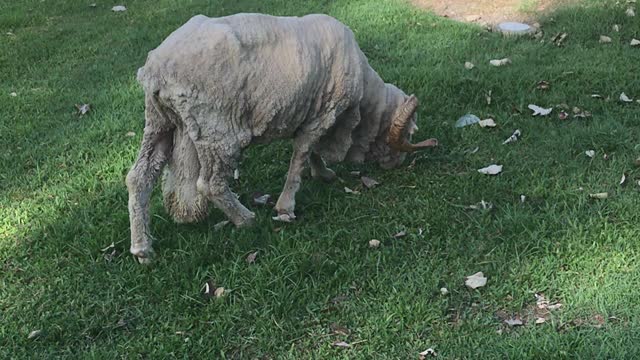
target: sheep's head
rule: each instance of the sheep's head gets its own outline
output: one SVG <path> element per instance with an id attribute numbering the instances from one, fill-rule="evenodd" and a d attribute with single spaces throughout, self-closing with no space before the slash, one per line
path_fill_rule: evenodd
<path id="1" fill-rule="evenodd" d="M 372 160 L 377 161 L 382 168 L 387 169 L 393 168 L 398 166 L 404 161 L 406 154 L 424 148 L 437 146 L 438 143 L 436 139 L 429 139 L 416 144 L 411 144 L 411 138 L 417 129 L 417 114 L 418 100 L 414 95 L 408 96 L 404 95 L 404 101 L 396 110 L 388 126 L 385 136 L 380 137 L 372 147 L 372 151 L 368 154 L 368 158 Z"/>

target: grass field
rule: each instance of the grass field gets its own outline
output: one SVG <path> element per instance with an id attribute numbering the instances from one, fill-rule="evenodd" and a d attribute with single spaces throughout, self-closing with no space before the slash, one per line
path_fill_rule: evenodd
<path id="1" fill-rule="evenodd" d="M 640 49 L 629 46 L 631 38 L 640 38 L 639 17 L 626 17 L 624 4 L 591 0 L 580 6 L 562 9 L 542 20 L 544 42 L 527 38 L 506 38 L 474 26 L 439 18 L 399 0 L 227 1 L 186 0 L 128 1 L 126 13 L 112 13 L 113 2 L 53 1 L 21 0 L 0 5 L 0 358 L 55 358 L 411 359 L 431 347 L 444 359 L 543 358 L 640 358 L 640 188 L 635 160 L 640 154 L 640 103 L 620 103 L 620 92 L 640 98 Z M 419 140 L 437 136 L 442 147 L 410 157 L 402 168 L 386 172 L 374 166 L 335 165 L 342 182 L 328 184 L 306 178 L 297 199 L 297 223 L 285 225 L 271 221 L 272 209 L 250 205 L 252 192 L 279 194 L 292 148 L 286 141 L 247 150 L 234 189 L 257 214 L 258 225 L 250 229 L 212 228 L 225 217 L 215 209 L 201 225 L 176 225 L 163 210 L 158 190 L 151 202 L 157 259 L 151 267 L 140 266 L 128 253 L 129 235 L 125 175 L 135 158 L 143 127 L 143 94 L 134 77 L 148 52 L 194 14 L 221 16 L 238 12 L 263 12 L 280 15 L 327 13 L 350 25 L 370 62 L 384 79 L 421 98 Z M 579 107 L 592 113 L 592 118 L 558 120 L 559 107 L 549 117 L 532 117 L 527 105 Z M 454 128 L 455 121 L 467 112 L 496 119 L 498 128 Z M 536 292 L 563 305 L 535 325 Z M 227 289 L 222 299 L 204 299 L 200 291 L 207 280 Z M 480 271 L 489 279 L 487 285 L 474 291 L 464 286 L 465 277 Z M 368 191 L 348 172 L 358 170 L 382 183 Z M 493 163 L 505 165 L 502 174 L 491 178 L 475 170 Z M 553 45 L 550 40 L 558 31 L 569 34 L 563 47 Z M 91 103 L 91 112 L 79 118 L 73 104 Z M 495 205 L 488 211 L 464 209 L 483 200 Z M 509 57 L 513 64 L 498 68 L 489 65 L 489 60 Z M 521 141 L 501 145 L 516 128 L 522 131 Z M 520 316 L 525 326 L 511 327 L 502 320 Z M 113 242 L 117 252 L 110 258 L 101 251 Z M 608 199 L 592 200 L 588 194 L 609 192 Z M 539 80 L 550 81 L 550 90 L 536 89 Z M 247 264 L 245 256 L 258 250 L 255 264 Z M 368 248 L 369 239 L 382 240 L 379 249 Z M 345 194 L 344 185 L 361 191 L 360 195 Z M 610 35 L 612 43 L 599 44 L 599 35 Z M 348 349 L 331 345 L 340 340 L 353 345 Z M 623 172 L 627 174 L 627 186 L 618 185 Z M 465 70 L 464 61 L 474 62 L 474 70 Z M 27 337 L 34 329 L 42 331 L 33 340 Z M 595 150 L 594 158 L 586 157 L 585 150 Z M 407 237 L 392 237 L 403 229 Z M 594 92 L 610 99 L 591 98 Z"/>

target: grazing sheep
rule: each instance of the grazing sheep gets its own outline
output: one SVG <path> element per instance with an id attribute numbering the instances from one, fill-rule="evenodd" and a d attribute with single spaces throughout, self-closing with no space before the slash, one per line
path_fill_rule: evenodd
<path id="1" fill-rule="evenodd" d="M 281 220 L 294 220 L 295 194 L 299 188 L 304 165 L 309 160 L 312 176 L 332 180 L 336 176 L 324 163 L 348 160 L 352 162 L 376 161 L 384 168 L 393 168 L 403 161 L 405 153 L 438 144 L 434 138 L 414 145 L 409 142 L 410 136 L 417 128 L 415 124 L 418 100 L 390 84 L 386 84 L 370 66 L 349 28 L 329 16 L 277 17 L 258 14 L 239 14 L 222 18 L 194 17 L 174 32 L 157 48 L 151 51 L 144 66 L 139 69 L 137 78 L 145 90 L 146 119 L 143 138 L 138 158 L 127 176 L 131 233 L 131 252 L 143 263 L 152 255 L 149 212 L 149 201 L 153 186 L 163 167 L 167 164 L 163 184 L 164 205 L 176 222 L 191 222 L 203 219 L 207 214 L 209 200 L 237 226 L 251 225 L 256 215 L 241 204 L 226 182 L 236 167 L 240 152 L 252 143 L 266 143 L 275 139 L 293 138 L 293 152 L 285 185 L 275 207 Z"/>

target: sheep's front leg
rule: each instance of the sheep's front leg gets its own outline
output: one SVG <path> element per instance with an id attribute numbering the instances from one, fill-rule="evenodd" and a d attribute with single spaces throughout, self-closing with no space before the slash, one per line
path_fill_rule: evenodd
<path id="1" fill-rule="evenodd" d="M 141 263 L 149 262 L 153 252 L 152 247 L 152 239 L 149 229 L 150 225 L 149 202 L 152 190 L 162 168 L 171 154 L 172 140 L 172 131 L 158 129 L 151 126 L 145 127 L 141 148 L 137 160 L 127 175 L 126 182 L 129 193 L 129 199 L 128 206 L 130 219 L 131 239 L 130 252 L 137 257 Z"/>
<path id="2" fill-rule="evenodd" d="M 330 182 L 336 179 L 336 175 L 334 171 L 326 167 L 325 163 L 321 156 L 315 153 L 311 153 L 310 157 L 311 175 L 315 178 L 319 178 L 326 182 Z"/>
<path id="3" fill-rule="evenodd" d="M 275 206 L 279 220 L 288 221 L 295 219 L 294 208 L 295 210 L 295 193 L 299 190 L 301 182 L 301 177 L 305 164 L 309 157 L 311 150 L 311 144 L 305 142 L 299 138 L 294 139 L 294 148 L 284 188 Z"/>

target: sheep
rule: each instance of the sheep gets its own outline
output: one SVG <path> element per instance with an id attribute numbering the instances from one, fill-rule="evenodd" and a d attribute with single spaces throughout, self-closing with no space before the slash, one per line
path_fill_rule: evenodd
<path id="1" fill-rule="evenodd" d="M 200 221 L 208 215 L 208 203 L 212 201 L 237 227 L 254 224 L 255 214 L 242 205 L 228 186 L 228 179 L 236 166 L 242 150 L 251 144 L 287 138 L 293 138 L 293 152 L 284 187 L 275 206 L 280 221 L 294 220 L 295 195 L 301 185 L 301 174 L 307 160 L 313 177 L 329 181 L 337 176 L 325 163 L 376 161 L 384 170 L 398 166 L 409 152 L 437 145 L 436 138 L 411 145 L 410 138 L 416 128 L 417 98 L 384 81 L 370 66 L 349 28 L 330 16 L 278 17 L 260 14 L 238 14 L 214 19 L 198 14 L 172 33 L 155 49 L 150 51 L 143 67 L 138 70 L 137 78 L 145 93 L 145 124 L 143 138 L 137 159 L 126 177 L 128 192 L 131 235 L 131 252 L 141 263 L 149 262 L 153 254 L 150 231 L 149 202 L 153 186 L 165 167 L 162 189 L 165 209 L 179 223 Z"/>

